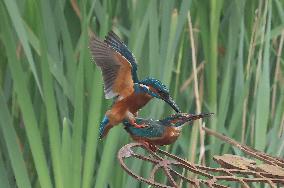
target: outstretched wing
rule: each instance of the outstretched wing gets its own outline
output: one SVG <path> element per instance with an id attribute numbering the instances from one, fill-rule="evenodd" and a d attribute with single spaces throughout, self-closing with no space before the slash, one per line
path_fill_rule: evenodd
<path id="1" fill-rule="evenodd" d="M 133 87 L 134 83 L 132 77 L 132 67 L 130 62 L 121 54 L 110 47 L 107 44 L 96 37 L 93 37 L 90 42 L 90 47 L 91 53 L 95 61 L 96 65 L 100 67 L 101 69 L 104 82 L 104 86 L 105 98 L 108 99 L 118 96 L 124 98 L 134 92 L 134 88 Z"/>
<path id="2" fill-rule="evenodd" d="M 136 60 L 134 56 L 130 50 L 128 48 L 116 34 L 112 31 L 110 31 L 107 36 L 106 35 L 105 41 L 109 46 L 117 52 L 121 54 L 122 56 L 128 60 L 132 67 L 132 76 L 134 83 L 138 83 L 137 69 L 137 65 Z"/>

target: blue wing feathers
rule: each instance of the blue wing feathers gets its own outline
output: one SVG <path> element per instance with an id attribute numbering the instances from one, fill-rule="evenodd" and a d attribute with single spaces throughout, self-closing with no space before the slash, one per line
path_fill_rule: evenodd
<path id="1" fill-rule="evenodd" d="M 106 43 L 113 49 L 119 53 L 125 58 L 126 58 L 131 65 L 132 67 L 132 75 L 134 83 L 136 83 L 138 82 L 137 69 L 137 65 L 136 60 L 134 56 L 128 48 L 120 39 L 113 31 L 110 31 L 106 37 L 105 39 L 105 43 Z"/>
<path id="2" fill-rule="evenodd" d="M 128 48 L 119 38 L 114 32 L 110 31 L 106 37 L 104 41 L 101 40 L 94 36 L 90 41 L 90 50 L 94 59 L 96 64 L 101 68 L 103 77 L 104 83 L 105 98 L 109 99 L 119 95 L 120 94 L 113 90 L 114 85 L 120 69 L 121 63 L 117 61 L 115 57 L 116 53 L 115 52 L 119 53 L 123 57 L 124 57 L 131 66 L 131 76 L 134 83 L 138 83 L 139 82 L 137 74 L 137 66 L 136 61 L 134 56 Z"/>
<path id="3" fill-rule="evenodd" d="M 125 130 L 129 133 L 136 136 L 150 138 L 160 137 L 162 136 L 164 132 L 166 127 L 163 125 L 158 121 L 150 119 L 146 120 L 141 118 L 136 118 L 136 122 L 139 124 L 141 124 L 143 123 L 150 126 L 143 128 L 137 128 L 132 126 L 127 120 L 123 122 Z"/>

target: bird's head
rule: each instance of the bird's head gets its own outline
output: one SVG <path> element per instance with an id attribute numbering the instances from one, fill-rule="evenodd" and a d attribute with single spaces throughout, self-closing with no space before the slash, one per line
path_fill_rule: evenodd
<path id="1" fill-rule="evenodd" d="M 173 99 L 170 95 L 169 93 L 169 89 L 160 81 L 156 79 L 152 78 L 147 78 L 145 79 L 140 81 L 139 83 L 145 87 L 147 87 L 147 89 L 145 89 L 146 92 L 153 97 L 158 98 L 163 100 L 167 103 L 177 112 L 181 112 L 179 108 Z"/>

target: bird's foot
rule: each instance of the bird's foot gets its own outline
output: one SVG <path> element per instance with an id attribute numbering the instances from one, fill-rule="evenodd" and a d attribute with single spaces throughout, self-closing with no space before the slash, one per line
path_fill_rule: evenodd
<path id="1" fill-rule="evenodd" d="M 134 121 L 136 120 L 130 120 L 131 125 L 132 125 L 136 128 L 144 128 L 149 126 L 145 124 L 138 124 Z"/>
<path id="2" fill-rule="evenodd" d="M 156 152 L 158 148 L 156 145 L 152 144 L 149 143 L 149 149 L 153 151 L 154 152 Z"/>
<path id="3" fill-rule="evenodd" d="M 146 148 L 146 149 L 151 151 L 155 153 L 157 151 L 158 147 L 155 145 L 145 141 L 142 141 L 142 143 Z"/>
<path id="4" fill-rule="evenodd" d="M 134 127 L 139 128 L 144 128 L 149 126 L 145 124 L 139 124 L 135 123 L 134 126 Z"/>

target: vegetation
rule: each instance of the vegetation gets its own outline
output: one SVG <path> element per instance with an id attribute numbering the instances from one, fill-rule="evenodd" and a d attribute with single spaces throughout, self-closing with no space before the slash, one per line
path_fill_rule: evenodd
<path id="1" fill-rule="evenodd" d="M 3 188 L 17 187 L 22 188 L 34 187 L 51 188 L 72 187 L 95 188 L 110 187 L 146 187 L 123 172 L 116 160 L 116 154 L 119 148 L 131 141 L 121 125 L 112 130 L 106 139 L 98 140 L 98 126 L 111 101 L 104 100 L 101 72 L 92 62 L 88 47 L 89 36 L 93 33 L 103 38 L 111 28 L 126 42 L 135 55 L 139 65 L 138 75 L 142 78 L 148 76 L 156 77 L 171 88 L 171 94 L 184 112 L 195 113 L 202 111 L 217 113 L 205 125 L 234 139 L 275 156 L 284 157 L 283 129 L 284 124 L 284 58 L 282 50 L 284 37 L 284 2 L 280 0 L 192 0 L 171 1 L 145 0 L 82 0 L 78 1 L 52 0 L 0 0 L 0 153 L 0 181 Z M 211 160 L 212 154 L 233 153 L 238 151 L 213 139 L 204 138 L 197 123 L 183 129 L 183 134 L 176 143 L 165 148 L 170 152 L 196 162 L 202 161 L 214 165 Z M 139 116 L 158 119 L 174 112 L 167 106 L 156 99 L 139 112 Z M 146 172 L 149 168 L 141 163 L 132 163 L 136 170 Z M 204 148 L 206 152 L 203 157 Z"/>

